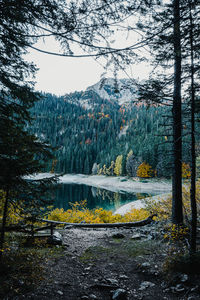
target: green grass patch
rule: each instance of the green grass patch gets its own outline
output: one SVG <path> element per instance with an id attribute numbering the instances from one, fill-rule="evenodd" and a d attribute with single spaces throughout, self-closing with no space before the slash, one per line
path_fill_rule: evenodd
<path id="1" fill-rule="evenodd" d="M 128 257 L 135 257 L 139 256 L 150 255 L 156 251 L 154 250 L 158 248 L 158 243 L 153 241 L 134 241 L 130 240 L 126 241 L 123 241 L 119 239 L 113 239 L 112 243 L 108 244 L 108 246 L 106 247 L 97 246 L 95 247 L 90 247 L 84 252 L 80 258 L 81 262 L 88 262 L 90 261 L 95 262 L 95 260 L 104 259 L 116 259 Z"/>
<path id="2" fill-rule="evenodd" d="M 109 254 L 110 253 L 110 249 L 109 248 L 105 248 L 101 246 L 92 246 L 94 247 L 90 247 L 87 249 L 85 251 L 80 257 L 80 259 L 81 261 L 86 263 L 90 261 L 94 261 L 95 260 L 103 255 L 104 256 Z"/>

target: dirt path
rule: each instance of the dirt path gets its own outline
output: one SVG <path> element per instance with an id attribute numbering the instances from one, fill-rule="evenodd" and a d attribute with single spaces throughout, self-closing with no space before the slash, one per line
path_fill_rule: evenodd
<path id="1" fill-rule="evenodd" d="M 114 299 L 119 300 L 132 299 L 157 300 L 164 299 L 169 300 L 174 299 L 189 300 L 199 299 L 196 290 L 195 283 L 191 283 L 190 278 L 186 278 L 186 282 L 176 282 L 175 286 L 168 286 L 163 279 L 161 272 L 163 260 L 165 256 L 164 249 L 167 247 L 157 237 L 155 227 L 149 225 L 139 229 L 100 229 L 96 230 L 86 229 L 66 229 L 63 233 L 64 248 L 62 256 L 53 260 L 49 260 L 45 265 L 46 271 L 46 279 L 30 294 L 19 297 L 14 299 L 64 299 L 68 300 L 91 299 L 106 300 Z M 177 284 L 181 284 L 178 289 Z M 194 287 L 194 291 L 190 290 Z M 188 298 L 193 296 L 196 298 Z"/>

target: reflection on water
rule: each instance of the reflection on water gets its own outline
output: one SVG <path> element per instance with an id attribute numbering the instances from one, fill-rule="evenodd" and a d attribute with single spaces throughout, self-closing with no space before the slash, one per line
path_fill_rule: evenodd
<path id="1" fill-rule="evenodd" d="M 60 208 L 64 208 L 64 210 L 70 208 L 70 203 L 78 202 L 82 200 L 87 200 L 87 207 L 91 209 L 97 207 L 101 207 L 107 210 L 115 210 L 121 206 L 130 202 L 147 197 L 153 196 L 152 194 L 142 193 L 137 193 L 113 192 L 106 190 L 85 185 L 71 184 L 59 184 L 51 193 L 51 197 L 54 199 L 55 207 Z"/>

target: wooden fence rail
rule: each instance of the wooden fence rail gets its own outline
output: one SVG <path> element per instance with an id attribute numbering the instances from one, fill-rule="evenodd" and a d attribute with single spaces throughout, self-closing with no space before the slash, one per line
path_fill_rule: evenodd
<path id="1" fill-rule="evenodd" d="M 66 227 L 83 228 L 119 228 L 123 227 L 127 228 L 144 226 L 151 223 L 155 214 L 154 214 L 143 220 L 135 222 L 117 223 L 96 223 L 92 224 L 86 223 L 75 223 L 63 222 L 51 220 L 41 219 L 37 219 L 38 222 L 44 223 L 48 224 L 46 226 L 38 227 L 34 227 L 34 225 L 33 224 L 27 225 L 14 225 L 6 226 L 6 231 L 16 231 L 26 233 L 30 235 L 34 239 L 35 235 L 41 231 L 50 229 L 50 234 L 47 236 L 53 236 L 54 230 L 56 226 L 61 225 L 65 225 Z"/>

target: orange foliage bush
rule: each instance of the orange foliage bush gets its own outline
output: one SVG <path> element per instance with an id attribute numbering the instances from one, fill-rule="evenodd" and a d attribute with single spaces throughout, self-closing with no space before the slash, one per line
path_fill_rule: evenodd
<path id="1" fill-rule="evenodd" d="M 155 175 L 155 171 L 153 169 L 148 163 L 144 162 L 141 164 L 140 164 L 137 170 L 137 176 L 143 178 L 147 178 L 154 177 Z"/>

